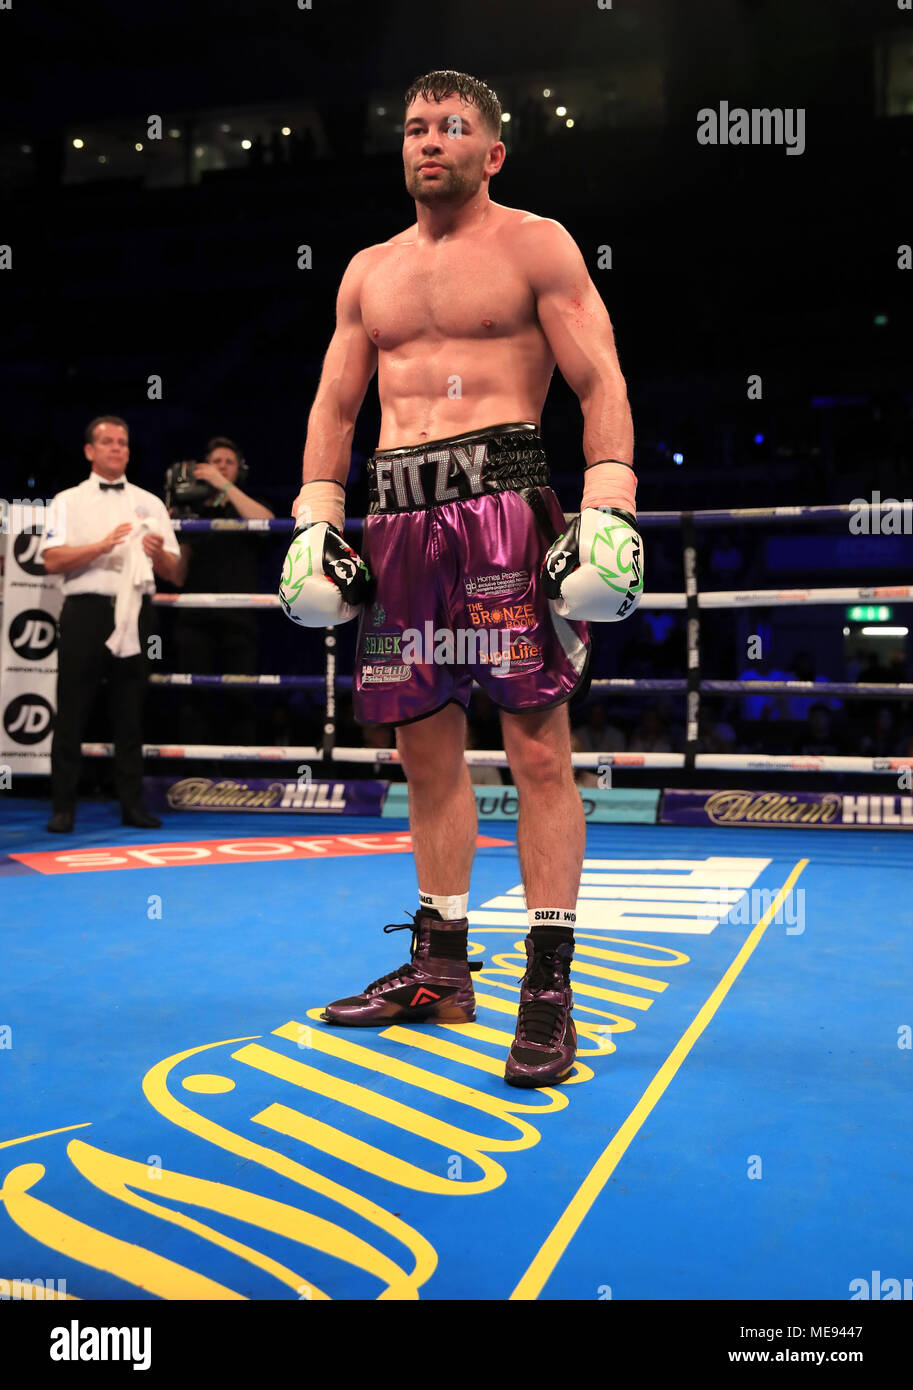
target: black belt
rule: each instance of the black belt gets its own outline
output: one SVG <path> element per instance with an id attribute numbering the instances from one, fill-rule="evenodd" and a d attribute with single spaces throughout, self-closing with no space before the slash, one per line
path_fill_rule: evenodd
<path id="1" fill-rule="evenodd" d="M 481 495 L 549 486 L 548 463 L 536 425 L 526 423 L 501 425 L 409 447 L 378 451 L 368 461 L 369 483 L 369 514 L 394 513 L 428 508 Z"/>

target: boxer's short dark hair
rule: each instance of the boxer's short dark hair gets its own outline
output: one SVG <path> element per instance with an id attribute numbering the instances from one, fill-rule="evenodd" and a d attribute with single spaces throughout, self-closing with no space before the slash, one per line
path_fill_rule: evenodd
<path id="1" fill-rule="evenodd" d="M 439 102 L 450 96 L 456 95 L 468 104 L 476 107 L 484 124 L 499 140 L 501 132 L 502 111 L 498 95 L 483 82 L 467 74 L 451 70 L 435 70 L 415 79 L 405 95 L 405 110 L 419 97 Z"/>
<path id="2" fill-rule="evenodd" d="M 97 427 L 102 424 L 108 423 L 122 427 L 127 433 L 129 438 L 129 428 L 125 420 L 120 417 L 109 415 L 102 415 L 93 419 L 87 426 L 85 432 L 85 444 L 94 444 L 94 434 Z"/>

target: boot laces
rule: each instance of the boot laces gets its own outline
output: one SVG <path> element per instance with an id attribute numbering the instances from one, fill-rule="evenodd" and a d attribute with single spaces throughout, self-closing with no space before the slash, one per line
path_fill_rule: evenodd
<path id="1" fill-rule="evenodd" d="M 410 962 L 376 980 L 366 987 L 363 993 L 367 995 L 398 979 L 408 980 L 417 973 L 413 963 L 419 944 L 419 933 L 417 923 L 418 913 L 414 914 L 405 909 L 407 915 L 412 918 L 411 922 L 403 924 L 387 924 L 383 929 L 386 934 L 402 930 L 411 930 Z M 483 962 L 467 962 L 469 972 L 477 972 L 483 968 Z"/>
<path id="2" fill-rule="evenodd" d="M 536 997 L 522 1001 L 519 1008 L 519 1034 L 522 1041 L 546 1046 L 558 1042 L 562 1035 L 564 1020 L 564 1006 Z M 524 987 L 527 993 L 535 995 L 554 988 L 554 980 L 556 965 L 556 953 L 536 951 Z"/>
<path id="3" fill-rule="evenodd" d="M 402 930 L 411 930 L 412 934 L 410 946 L 410 962 L 384 975 L 367 986 L 363 992 L 367 995 L 400 978 L 409 979 L 414 973 L 413 961 L 418 948 L 418 929 L 416 923 L 417 914 L 409 913 L 407 908 L 406 913 L 413 919 L 410 923 L 385 925 L 383 929 L 386 934 Z"/>

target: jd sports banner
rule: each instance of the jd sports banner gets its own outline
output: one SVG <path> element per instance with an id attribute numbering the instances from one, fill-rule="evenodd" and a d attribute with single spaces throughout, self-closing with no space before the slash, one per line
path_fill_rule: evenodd
<path id="1" fill-rule="evenodd" d="M 11 508 L 3 507 L 0 543 L 4 557 L 4 582 L 0 652 L 0 763 L 17 773 L 45 774 L 50 771 L 50 750 L 56 707 L 58 621 L 63 600 L 59 582 L 46 574 L 37 552 L 44 521 L 44 507 L 27 503 L 14 503 Z"/>

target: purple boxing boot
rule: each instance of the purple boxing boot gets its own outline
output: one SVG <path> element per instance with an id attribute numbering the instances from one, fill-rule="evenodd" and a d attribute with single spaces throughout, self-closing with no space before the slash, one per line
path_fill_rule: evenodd
<path id="1" fill-rule="evenodd" d="M 528 935 L 525 942 L 528 964 L 522 983 L 516 1033 L 506 1064 L 505 1082 L 518 1087 L 535 1087 L 551 1085 L 566 1079 L 571 1072 L 576 1055 L 577 1036 L 571 1013 L 573 998 L 570 983 L 570 967 L 574 948 L 573 941 L 544 939 Z"/>
<path id="2" fill-rule="evenodd" d="M 334 1025 L 357 1026 L 385 1025 L 393 1022 L 410 1023 L 463 1023 L 475 1020 L 475 1002 L 471 972 L 482 968 L 482 962 L 469 963 L 466 954 L 468 922 L 444 923 L 437 912 L 420 908 L 412 923 L 384 926 L 384 932 L 412 929 L 411 961 L 371 983 L 358 995 L 341 999 L 327 1005 L 322 1015 L 322 1020 Z"/>

